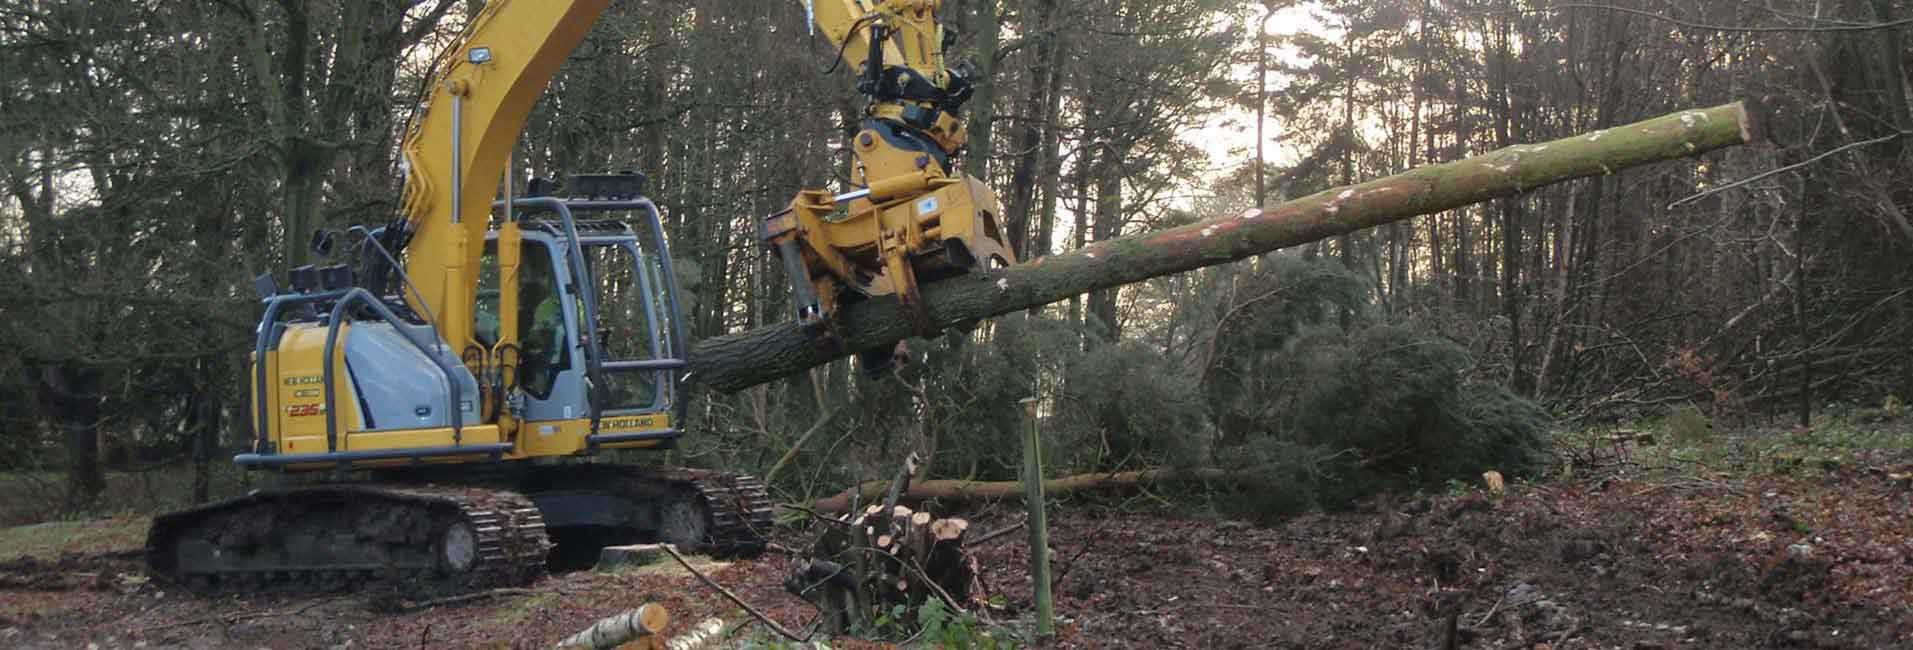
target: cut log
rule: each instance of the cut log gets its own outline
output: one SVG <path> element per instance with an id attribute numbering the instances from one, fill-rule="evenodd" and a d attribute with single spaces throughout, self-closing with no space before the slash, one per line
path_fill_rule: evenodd
<path id="1" fill-rule="evenodd" d="M 1163 230 L 1107 240 L 1076 250 L 1001 269 L 943 280 L 923 286 L 920 293 L 933 322 L 946 327 L 1063 300 L 1083 293 L 1223 263 L 1410 218 L 1529 191 L 1566 180 L 1613 173 L 1626 168 L 1688 157 L 1754 140 L 1755 121 L 1746 105 L 1739 103 L 1692 110 L 1545 143 L 1513 146 L 1464 160 L 1426 166 L 1357 185 L 1333 189 L 1277 205 Z M 728 392 L 778 379 L 862 351 L 887 347 L 912 335 L 913 327 L 894 297 L 881 297 L 842 307 L 835 316 L 841 345 L 833 350 L 820 349 L 795 321 L 698 341 L 687 356 L 692 375 L 705 384 Z"/>
<path id="2" fill-rule="evenodd" d="M 1210 468 L 1154 469 L 1106 473 L 1081 474 L 1044 481 L 1044 492 L 1051 496 L 1061 496 L 1080 491 L 1127 489 L 1148 483 L 1193 480 L 1226 480 L 1243 477 L 1225 470 Z M 918 482 L 902 495 L 904 499 L 916 501 L 935 499 L 951 501 L 1006 500 L 1023 498 L 1023 484 L 1019 481 L 999 481 L 930 480 Z M 846 511 L 853 496 L 872 498 L 888 487 L 886 482 L 872 481 L 811 503 L 811 508 L 819 512 L 838 513 Z"/>
<path id="3" fill-rule="evenodd" d="M 954 540 L 960 540 L 964 535 L 969 525 L 966 519 L 942 519 L 931 526 L 933 540 L 939 543 Z"/>
<path id="4" fill-rule="evenodd" d="M 723 620 L 719 618 L 710 618 L 701 622 L 685 632 L 673 638 L 664 645 L 665 650 L 705 650 L 718 646 L 725 637 L 726 626 Z"/>
<path id="5" fill-rule="evenodd" d="M 648 604 L 599 621 L 590 627 L 560 642 L 557 646 L 560 650 L 604 650 L 637 641 L 647 640 L 656 641 L 669 622 L 670 617 L 666 609 L 656 604 Z M 661 643 L 640 644 L 644 647 L 662 647 Z"/>

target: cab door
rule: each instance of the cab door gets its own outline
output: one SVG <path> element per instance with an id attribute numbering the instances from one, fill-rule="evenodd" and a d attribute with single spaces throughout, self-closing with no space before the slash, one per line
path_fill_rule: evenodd
<path id="1" fill-rule="evenodd" d="M 619 237 L 587 238 L 582 252 L 594 284 L 598 321 L 592 333 L 603 356 L 599 376 L 603 388 L 593 396 L 602 412 L 597 433 L 601 443 L 614 446 L 619 443 L 674 438 L 677 434 L 670 414 L 677 400 L 675 375 L 683 373 L 678 317 L 663 259 L 632 234 Z"/>

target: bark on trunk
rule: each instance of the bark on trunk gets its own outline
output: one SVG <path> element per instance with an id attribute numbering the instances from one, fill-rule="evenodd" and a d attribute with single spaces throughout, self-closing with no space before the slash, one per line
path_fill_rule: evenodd
<path id="1" fill-rule="evenodd" d="M 1091 239 L 1097 243 L 1118 239 L 1123 221 L 1122 163 L 1128 152 L 1110 147 L 1097 156 L 1101 166 L 1096 173 L 1095 192 L 1095 214 L 1091 229 Z M 1119 340 L 1121 329 L 1117 311 L 1120 289 L 1118 284 L 1090 292 L 1087 302 L 1088 314 L 1096 324 L 1089 329 L 1088 343 L 1092 346 Z"/>
<path id="2" fill-rule="evenodd" d="M 1149 483 L 1198 480 L 1224 480 L 1237 477 L 1234 473 L 1214 468 L 1160 469 L 1138 470 L 1109 473 L 1090 473 L 1045 480 L 1043 489 L 1046 496 L 1053 497 L 1083 491 L 1126 489 Z M 1023 498 L 1024 483 L 1020 481 L 929 480 L 917 482 L 900 494 L 899 502 L 912 502 L 935 498 L 944 502 L 1017 499 Z M 891 483 L 883 481 L 870 481 L 833 496 L 817 500 L 811 504 L 811 509 L 821 512 L 835 513 L 847 511 L 853 496 L 866 503 L 880 497 Z"/>
<path id="3" fill-rule="evenodd" d="M 1087 292 L 1228 262 L 1345 233 L 1519 193 L 1570 179 L 1606 174 L 1628 167 L 1688 157 L 1752 141 L 1756 122 L 1745 105 L 1738 103 L 1688 111 L 1536 145 L 1518 145 L 1464 160 L 1420 167 L 1405 173 L 1319 193 L 1266 209 L 1253 209 L 1176 228 L 1114 239 L 1005 269 L 944 280 L 924 287 L 921 293 L 934 322 L 948 326 L 1062 300 Z M 836 317 L 843 345 L 837 350 L 820 350 L 795 322 L 701 340 L 691 348 L 689 362 L 695 378 L 711 387 L 731 391 L 788 376 L 858 351 L 888 346 L 911 335 L 911 327 L 893 298 L 865 300 L 841 310 Z"/>
<path id="4" fill-rule="evenodd" d="M 215 386 L 203 385 L 189 401 L 191 411 L 193 476 L 191 490 L 191 502 L 196 505 L 205 503 L 210 499 L 211 461 L 216 442 L 221 406 Z M 211 368 L 202 368 L 203 371 L 221 370 L 217 363 L 203 359 L 200 363 Z"/>
<path id="5" fill-rule="evenodd" d="M 560 650 L 606 650 L 631 642 L 655 638 L 660 635 L 668 624 L 670 617 L 664 607 L 654 604 L 648 604 L 599 620 L 590 627 L 560 642 L 556 647 Z"/>
<path id="6" fill-rule="evenodd" d="M 1036 228 L 1034 238 L 1026 249 L 1018 252 L 1021 259 L 1026 260 L 1048 255 L 1051 251 L 1062 170 L 1060 159 L 1060 133 L 1063 127 L 1058 116 L 1060 111 L 1061 85 L 1065 75 L 1059 67 L 1068 46 L 1062 34 L 1053 29 L 1049 37 L 1055 43 L 1046 50 L 1044 67 L 1050 70 L 1043 114 L 1043 126 L 1041 172 L 1044 178 L 1040 223 Z M 1048 2 L 1050 14 L 1056 12 L 1052 2 Z M 1054 16 L 1051 16 L 1050 25 L 1055 26 Z"/>
<path id="7" fill-rule="evenodd" d="M 81 510 L 91 507 L 105 488 L 100 456 L 101 447 L 99 433 L 100 372 L 93 368 L 52 365 L 40 369 L 36 388 L 42 409 L 61 429 L 67 449 L 66 507 L 70 510 Z"/>
<path id="8" fill-rule="evenodd" d="M 1044 165 L 1043 150 L 1046 132 L 1053 130 L 1048 109 L 1053 103 L 1050 98 L 1050 77 L 1056 73 L 1051 56 L 1055 48 L 1054 37 L 1046 35 L 1053 27 L 1057 4 L 1055 0 L 1044 0 L 1033 19 L 1033 38 L 1039 38 L 1036 51 L 1028 71 L 1030 82 L 1020 116 L 1024 121 L 1020 128 L 1016 148 L 1017 163 L 1011 177 L 1005 219 L 1012 250 L 1018 259 L 1034 259 L 1029 241 L 1035 238 L 1032 229 L 1036 181 L 1039 169 Z"/>
<path id="9" fill-rule="evenodd" d="M 994 73 L 998 47 L 1000 19 L 996 0 L 983 0 L 975 3 L 972 26 L 976 35 L 975 59 L 978 70 L 970 105 L 971 115 L 968 122 L 968 157 L 964 162 L 965 174 L 988 181 L 989 165 L 992 149 L 995 89 Z"/>

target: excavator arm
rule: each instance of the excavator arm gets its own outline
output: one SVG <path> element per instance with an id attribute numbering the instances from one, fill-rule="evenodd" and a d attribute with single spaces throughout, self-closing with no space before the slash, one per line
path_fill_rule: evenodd
<path id="1" fill-rule="evenodd" d="M 811 6 L 812 18 L 831 42 L 839 47 L 842 63 L 859 75 L 858 90 L 879 106 L 904 100 L 928 111 L 945 109 L 951 127 L 957 121 L 956 110 L 968 94 L 968 81 L 945 67 L 946 32 L 936 18 L 942 0 L 825 0 Z M 948 152 L 953 152 L 963 143 L 960 129 L 936 129 L 944 139 L 938 143 Z M 890 117 L 901 117 L 901 109 Z M 933 129 L 935 115 L 930 114 Z"/>
<path id="2" fill-rule="evenodd" d="M 819 30 L 839 49 L 844 63 L 857 71 L 859 91 L 870 99 L 854 147 L 853 191 L 839 195 L 816 189 L 799 194 L 790 209 L 766 221 L 763 236 L 784 257 L 806 319 L 822 324 L 844 294 L 898 295 L 926 334 L 931 329 L 916 297 L 917 275 L 937 277 L 1014 259 L 996 223 L 1000 209 L 993 194 L 980 182 L 956 173 L 951 161 L 965 142 L 959 109 L 970 94 L 968 79 L 945 65 L 946 32 L 936 18 L 943 0 L 801 0 Z M 528 115 L 554 75 L 609 5 L 609 0 L 491 0 L 470 22 L 458 45 L 435 60 L 427 100 L 405 136 L 402 153 L 407 170 L 400 226 L 408 248 L 404 267 L 417 292 L 410 298 L 421 313 L 431 314 L 441 336 L 457 351 L 473 345 L 478 270 L 493 198 Z M 505 239 L 516 232 L 507 220 Z M 825 327 L 819 343 L 831 341 Z"/>
<path id="3" fill-rule="evenodd" d="M 832 314 L 844 301 L 893 294 L 921 336 L 937 331 L 919 296 L 918 283 L 994 265 L 1006 265 L 1014 259 L 998 224 L 1001 206 L 985 184 L 958 172 L 952 161 L 966 140 L 959 111 L 972 93 L 967 74 L 946 67 L 944 50 L 950 40 L 937 18 L 942 0 L 805 0 L 815 22 L 841 52 L 842 62 L 858 72 L 858 90 L 868 98 L 864 118 L 852 143 L 851 187 L 839 194 L 817 188 L 800 192 L 788 209 L 766 218 L 759 234 L 779 256 L 791 280 L 798 317 L 821 348 L 839 345 Z"/>
<path id="4" fill-rule="evenodd" d="M 402 143 L 406 174 L 401 215 L 409 238 L 405 265 L 426 313 L 432 314 L 441 336 L 458 351 L 472 345 L 479 266 L 493 202 L 517 140 L 532 109 L 558 70 L 608 6 L 610 0 L 492 0 L 472 19 L 457 46 L 441 53 L 434 64 L 428 97 Z"/>

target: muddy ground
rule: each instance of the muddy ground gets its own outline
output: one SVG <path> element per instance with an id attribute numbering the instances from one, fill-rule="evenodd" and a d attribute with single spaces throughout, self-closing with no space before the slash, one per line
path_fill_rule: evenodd
<path id="1" fill-rule="evenodd" d="M 1913 648 L 1913 457 L 1900 453 L 1846 458 L 1818 467 L 1796 463 L 1732 478 L 1700 470 L 1674 474 L 1635 471 L 1620 457 L 1545 485 L 1515 485 L 1498 497 L 1475 490 L 1378 498 L 1355 512 L 1307 515 L 1265 526 L 1215 518 L 1072 504 L 1051 517 L 1062 633 L 1048 645 L 1067 648 L 1439 648 L 1445 620 L 1453 616 L 1460 648 L 1625 648 Z M 663 602 L 673 613 L 675 630 L 712 615 L 738 621 L 742 614 L 677 567 L 663 566 L 617 573 L 582 572 L 550 577 L 520 591 L 398 613 L 366 594 L 200 598 L 145 580 L 136 554 L 130 550 L 0 562 L 0 648 L 542 648 L 602 617 L 645 602 Z M 704 565 L 713 577 L 797 631 L 807 625 L 812 610 L 780 589 L 788 560 L 773 554 L 757 560 Z M 1029 602 L 1024 535 L 1012 534 L 979 549 L 987 594 L 1003 606 L 979 610 L 990 621 L 1011 625 Z M 1014 522 L 1017 516 L 1000 507 L 971 513 L 981 531 Z M 833 647 L 877 647 L 853 640 Z M 763 638 L 760 625 L 743 633 Z"/>

